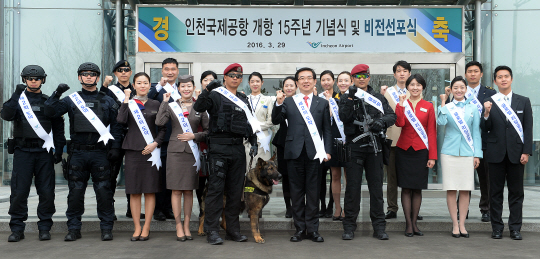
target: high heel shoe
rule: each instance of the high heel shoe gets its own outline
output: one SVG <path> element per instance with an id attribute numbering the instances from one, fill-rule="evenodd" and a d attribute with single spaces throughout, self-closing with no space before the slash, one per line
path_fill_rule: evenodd
<path id="1" fill-rule="evenodd" d="M 423 236 L 424 235 L 423 232 L 419 231 L 415 232 L 413 230 L 413 234 L 419 236 Z"/>
<path id="2" fill-rule="evenodd" d="M 150 233 L 149 232 L 148 236 L 140 236 L 139 241 L 145 241 L 149 240 Z"/>
<path id="3" fill-rule="evenodd" d="M 460 234 L 460 236 L 465 238 L 469 238 L 469 233 L 466 233 L 464 234 L 460 232 L 459 236 Z"/>
<path id="4" fill-rule="evenodd" d="M 191 236 L 186 236 L 186 239 L 189 240 L 193 240 L 193 237 Z"/>
<path id="5" fill-rule="evenodd" d="M 460 233 L 456 234 L 452 233 L 452 237 L 457 238 L 461 237 L 460 236 Z"/>
<path id="6" fill-rule="evenodd" d="M 133 235 L 130 240 L 131 241 L 139 241 L 140 240 L 140 236 L 133 237 Z"/>
<path id="7" fill-rule="evenodd" d="M 341 216 L 343 213 L 343 209 L 341 209 L 340 215 L 336 217 L 337 216 L 332 216 L 332 220 L 335 221 L 341 221 L 345 218 Z"/>
<path id="8" fill-rule="evenodd" d="M 183 237 L 177 237 L 177 241 L 185 242 L 187 240 L 186 236 L 181 236 Z"/>
<path id="9" fill-rule="evenodd" d="M 405 236 L 408 237 L 413 237 L 414 235 L 414 233 L 409 233 L 405 232 Z"/>

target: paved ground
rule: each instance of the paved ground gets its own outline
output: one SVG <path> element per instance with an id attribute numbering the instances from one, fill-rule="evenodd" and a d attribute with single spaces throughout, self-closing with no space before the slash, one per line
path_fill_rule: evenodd
<path id="1" fill-rule="evenodd" d="M 9 243 L 2 240 L 0 246 L 2 258 L 80 258 L 232 258 L 239 259 L 272 258 L 439 258 L 538 258 L 538 246 L 540 238 L 540 233 L 523 233 L 524 241 L 514 241 L 509 238 L 507 232 L 502 240 L 493 240 L 488 237 L 490 233 L 482 232 L 471 234 L 471 238 L 452 238 L 449 232 L 429 232 L 423 237 L 406 238 L 401 232 L 389 232 L 390 240 L 386 241 L 380 241 L 371 237 L 371 231 L 357 232 L 354 241 L 344 241 L 340 239 L 341 231 L 320 231 L 325 239 L 325 243 L 314 243 L 308 240 L 298 243 L 289 242 L 290 233 L 286 231 L 265 231 L 266 244 L 256 244 L 252 238 L 246 243 L 236 243 L 228 240 L 222 246 L 212 246 L 206 243 L 205 238 L 197 237 L 193 241 L 177 242 L 174 236 L 174 232 L 151 232 L 150 240 L 143 242 L 130 242 L 129 238 L 132 232 L 114 232 L 114 241 L 104 242 L 100 241 L 98 232 L 89 232 L 83 233 L 83 238 L 75 242 L 63 242 L 63 234 L 54 234 L 51 241 L 38 241 L 36 233 L 27 235 L 26 239 L 18 243 Z M 7 238 L 8 232 L 0 232 L 1 239 Z"/>

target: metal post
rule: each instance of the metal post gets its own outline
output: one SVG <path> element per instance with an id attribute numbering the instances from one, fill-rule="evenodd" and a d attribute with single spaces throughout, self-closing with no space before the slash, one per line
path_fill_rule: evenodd
<path id="1" fill-rule="evenodd" d="M 115 36 L 115 58 L 116 62 L 120 61 L 123 57 L 122 48 L 122 36 L 123 28 L 122 24 L 123 18 L 122 1 L 120 0 L 116 0 L 116 18 L 115 29 L 116 27 Z"/>
<path id="2" fill-rule="evenodd" d="M 481 13 L 481 9 L 482 1 L 480 0 L 476 0 L 475 7 L 475 56 L 475 60 L 479 62 L 482 62 L 482 56 L 481 49 L 482 43 L 481 45 L 482 40 L 481 39 L 481 22 L 482 18 Z"/>

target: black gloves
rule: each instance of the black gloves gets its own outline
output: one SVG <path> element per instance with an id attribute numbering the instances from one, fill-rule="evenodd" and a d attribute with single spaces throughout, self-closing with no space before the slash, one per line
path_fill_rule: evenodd
<path id="1" fill-rule="evenodd" d="M 379 120 L 374 121 L 371 126 L 370 129 L 371 131 L 375 132 L 379 132 L 385 128 L 385 125 L 383 121 L 381 120 L 383 119 L 379 119 Z"/>
<path id="2" fill-rule="evenodd" d="M 57 164 L 61 162 L 62 161 L 62 157 L 63 153 L 61 149 L 60 152 L 56 152 L 54 155 L 54 163 Z"/>
<path id="3" fill-rule="evenodd" d="M 352 98 L 354 97 L 357 91 L 357 87 L 353 85 L 352 84 L 349 88 L 349 91 L 348 96 Z"/>
<path id="4" fill-rule="evenodd" d="M 59 84 L 56 90 L 56 93 L 59 95 L 63 94 L 65 92 L 71 88 L 66 84 L 60 83 L 62 84 Z"/>
<path id="5" fill-rule="evenodd" d="M 249 155 L 251 156 L 249 157 L 255 157 L 258 153 L 258 145 L 256 144 L 254 145 L 252 145 L 250 149 Z"/>
<path id="6" fill-rule="evenodd" d="M 20 84 L 19 83 L 16 87 L 15 91 L 14 92 L 13 96 L 16 96 L 18 100 L 19 95 L 20 96 L 23 93 L 26 88 L 26 85 Z"/>
<path id="7" fill-rule="evenodd" d="M 221 82 L 218 80 L 216 79 L 212 81 L 207 85 L 206 89 L 208 92 L 212 91 L 212 90 L 222 86 Z"/>
<path id="8" fill-rule="evenodd" d="M 112 149 L 110 149 L 107 155 L 107 159 L 111 162 L 118 160 L 120 157 L 120 149 L 114 148 Z"/>

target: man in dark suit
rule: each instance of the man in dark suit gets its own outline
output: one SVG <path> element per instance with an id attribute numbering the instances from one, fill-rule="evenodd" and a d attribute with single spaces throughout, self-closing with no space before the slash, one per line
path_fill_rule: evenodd
<path id="1" fill-rule="evenodd" d="M 476 61 L 471 61 L 465 65 L 465 77 L 468 83 L 468 90 L 472 92 L 476 97 L 481 105 L 486 99 L 497 93 L 492 87 L 482 85 L 480 82 L 483 75 L 483 69 L 482 64 Z M 485 160 L 481 158 L 477 171 L 480 186 L 481 196 L 479 206 L 482 215 L 481 220 L 483 222 L 489 222 L 490 218 L 489 209 L 490 211 L 489 194 L 489 167 Z M 482 138 L 482 148 L 485 153 L 486 147 L 486 136 L 487 132 L 483 131 L 481 132 Z"/>
<path id="2" fill-rule="evenodd" d="M 323 242 L 324 240 L 318 232 L 319 221 L 318 212 L 319 191 L 321 175 L 319 168 L 322 161 L 328 161 L 331 157 L 329 153 L 332 145 L 329 105 L 326 100 L 313 94 L 313 89 L 316 83 L 316 74 L 312 68 L 300 68 L 295 75 L 295 81 L 301 93 L 286 99 L 283 93 L 279 92 L 272 113 L 272 123 L 276 125 L 287 119 L 288 125 L 284 157 L 287 161 L 294 222 L 297 231 L 291 238 L 291 242 L 300 242 L 306 235 L 315 242 Z M 311 122 L 310 116 L 316 126 L 309 129 L 307 122 Z M 302 114 L 299 110 L 303 108 L 309 109 L 309 113 Z"/>
<path id="3" fill-rule="evenodd" d="M 161 166 L 160 171 L 162 182 L 162 192 L 156 194 L 156 205 L 154 213 L 154 219 L 161 221 L 168 219 L 174 219 L 174 215 L 172 211 L 171 200 L 171 190 L 166 189 L 166 171 L 167 149 L 171 132 L 172 132 L 171 123 L 170 121 L 166 124 L 167 130 L 161 148 L 161 152 L 162 168 Z M 176 83 L 179 73 L 177 60 L 173 58 L 166 58 L 162 63 L 162 76 L 161 80 L 150 88 L 148 95 L 149 98 L 157 100 L 161 103 L 163 100 L 163 95 L 168 91 L 164 88 L 168 82 L 172 86 L 173 90 L 177 92 L 177 85 Z M 169 98 L 169 102 L 174 102 L 173 98 Z"/>
<path id="4" fill-rule="evenodd" d="M 533 123 L 532 110 L 529 98 L 513 93 L 511 86 L 513 78 L 511 69 L 506 66 L 498 66 L 494 72 L 494 83 L 499 87 L 499 93 L 488 98 L 484 104 L 483 117 L 481 124 L 482 129 L 487 131 L 487 145 L 484 156 L 489 165 L 490 191 L 492 238 L 501 239 L 504 226 L 502 219 L 503 201 L 503 196 L 505 180 L 508 188 L 508 199 L 510 214 L 508 223 L 510 232 L 510 237 L 514 240 L 522 240 L 520 231 L 522 224 L 522 211 L 524 196 L 523 183 L 524 167 L 532 153 L 532 131 Z"/>

